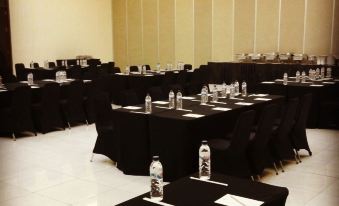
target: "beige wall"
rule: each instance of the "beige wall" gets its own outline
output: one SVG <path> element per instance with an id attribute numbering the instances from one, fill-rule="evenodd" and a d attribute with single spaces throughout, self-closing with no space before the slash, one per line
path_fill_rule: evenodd
<path id="1" fill-rule="evenodd" d="M 91 55 L 106 61 L 113 61 L 112 15 L 112 0 L 10 0 L 10 10 L 13 57 L 13 62 L 16 63 L 22 62 L 29 66 L 29 62 L 33 60 L 38 62 L 42 65 L 45 60 L 53 61 L 62 58 L 74 58 L 78 55 Z M 122 59 L 118 51 L 117 55 L 118 59 Z M 118 38 L 115 32 L 114 39 Z"/>
<path id="2" fill-rule="evenodd" d="M 236 53 L 245 53 L 256 52 L 260 53 L 271 52 L 286 52 L 305 53 L 319 55 L 338 54 L 338 18 L 333 18 L 333 10 L 338 17 L 338 0 L 126 0 L 127 4 L 120 4 L 118 0 L 113 0 L 113 4 L 118 7 L 120 12 L 113 12 L 113 18 L 123 19 L 131 15 L 140 17 L 128 21 L 127 27 L 135 31 L 133 38 L 126 39 L 122 35 L 119 41 L 127 41 L 128 51 L 124 52 L 126 47 L 120 42 L 114 49 L 116 60 L 119 66 L 123 67 L 127 64 L 145 63 L 154 67 L 157 61 L 163 65 L 169 62 L 174 64 L 180 61 L 192 64 L 196 67 L 209 61 L 231 61 Z M 125 6 L 129 6 L 127 12 L 133 7 L 133 14 L 128 14 L 121 12 L 126 10 Z M 124 23 L 119 23 L 119 27 L 115 25 L 114 30 L 118 29 Z M 332 19 L 335 19 L 333 29 L 332 35 Z M 337 1 L 335 10 L 333 6 L 335 1 Z M 140 44 L 143 48 L 140 55 Z M 142 32 L 138 32 L 142 28 Z"/>

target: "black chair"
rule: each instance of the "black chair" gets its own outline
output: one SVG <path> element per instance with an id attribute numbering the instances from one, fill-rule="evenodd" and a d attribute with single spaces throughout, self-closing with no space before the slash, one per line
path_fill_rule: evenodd
<path id="1" fill-rule="evenodd" d="M 83 81 L 76 80 L 76 81 L 71 82 L 69 86 L 68 87 L 67 95 L 66 99 L 62 101 L 62 109 L 64 117 L 70 129 L 71 125 L 73 125 L 77 123 L 84 123 L 88 124 L 86 117 L 86 115 L 84 109 L 84 85 Z"/>
<path id="2" fill-rule="evenodd" d="M 175 83 L 176 77 L 174 72 L 170 71 L 169 71 L 165 73 L 162 83 L 162 90 L 163 90 L 165 94 L 168 94 L 169 93 L 171 89 L 170 86 Z"/>
<path id="3" fill-rule="evenodd" d="M 23 81 L 26 80 L 27 74 L 27 72 L 25 72 L 25 65 L 22 63 L 19 63 L 15 64 L 15 67 L 16 75 L 19 81 Z"/>
<path id="4" fill-rule="evenodd" d="M 137 66 L 130 66 L 130 72 L 138 72 L 139 70 Z"/>
<path id="5" fill-rule="evenodd" d="M 89 66 L 87 69 L 87 71 L 85 71 L 82 78 L 88 80 L 93 80 L 97 78 L 98 76 L 98 68 L 95 66 Z"/>
<path id="6" fill-rule="evenodd" d="M 75 59 L 69 59 L 68 58 L 67 63 L 68 66 L 72 66 L 77 65 L 77 60 Z"/>
<path id="7" fill-rule="evenodd" d="M 186 84 L 186 90 L 188 95 L 194 95 L 200 93 L 201 90 L 203 85 L 201 75 L 201 69 L 195 69 L 193 72 L 192 76 L 191 81 Z"/>
<path id="8" fill-rule="evenodd" d="M 279 162 L 282 169 L 282 171 L 284 171 L 282 163 L 282 160 L 286 159 L 295 158 L 295 159 L 298 164 L 298 161 L 294 151 L 290 137 L 293 125 L 295 124 L 295 120 L 294 120 L 296 113 L 298 105 L 298 100 L 297 98 L 293 98 L 288 100 L 286 108 L 282 114 L 281 120 L 280 120 L 278 125 L 274 127 L 273 133 L 269 144 L 272 157 L 274 158 L 275 162 Z"/>
<path id="9" fill-rule="evenodd" d="M 18 82 L 18 79 L 14 75 L 10 73 L 8 73 L 0 75 L 2 76 L 2 79 L 3 83 L 11 83 Z"/>
<path id="10" fill-rule="evenodd" d="M 121 73 L 121 71 L 119 67 L 114 67 L 113 72 L 113 74 L 117 73 Z"/>
<path id="11" fill-rule="evenodd" d="M 33 67 L 35 68 L 39 68 L 39 66 L 40 68 L 39 63 L 33 63 Z"/>
<path id="12" fill-rule="evenodd" d="M 88 59 L 87 61 L 87 65 L 94 67 L 95 67 L 101 64 L 101 63 L 100 59 Z"/>
<path id="13" fill-rule="evenodd" d="M 159 87 L 152 87 L 148 89 L 148 93 L 149 93 L 152 99 L 152 101 L 154 101 L 165 100 L 166 98 L 166 97 L 163 92 L 162 88 L 158 86 Z"/>
<path id="14" fill-rule="evenodd" d="M 42 87 L 42 91 L 41 98 L 40 102 L 37 103 L 33 105 L 33 113 L 34 121 L 36 128 L 42 132 L 44 134 L 56 128 L 65 128 L 65 126 L 64 122 L 62 118 L 60 104 L 59 102 L 60 98 L 60 88 L 59 84 L 52 82 L 54 83 L 48 83 Z"/>
<path id="15" fill-rule="evenodd" d="M 302 96 L 300 101 L 299 108 L 296 118 L 296 122 L 293 128 L 291 136 L 292 141 L 294 149 L 295 149 L 297 153 L 300 149 L 304 149 L 307 150 L 310 156 L 312 155 L 307 139 L 306 130 L 306 124 L 308 116 L 312 101 L 312 94 L 309 93 Z M 297 154 L 297 155 L 300 161 L 300 159 L 298 153 Z"/>
<path id="16" fill-rule="evenodd" d="M 190 64 L 185 64 L 184 66 L 184 70 L 192 70 L 192 65 Z"/>
<path id="17" fill-rule="evenodd" d="M 214 171 L 233 176 L 242 177 L 250 177 L 252 174 L 248 161 L 246 152 L 248 147 L 251 128 L 253 122 L 255 117 L 255 111 L 251 110 L 245 112 L 240 115 L 237 121 L 236 125 L 232 134 L 231 140 L 221 139 L 213 139 L 209 140 L 209 144 L 211 148 L 212 166 L 212 171 Z"/>
<path id="18" fill-rule="evenodd" d="M 122 106 L 128 106 L 137 105 L 141 103 L 138 98 L 138 97 L 135 91 L 133 90 L 126 90 L 121 92 L 121 97 L 120 101 L 122 104 Z"/>
<path id="19" fill-rule="evenodd" d="M 82 75 L 82 70 L 80 66 L 79 65 L 75 65 L 73 66 L 72 66 L 68 69 L 66 71 L 67 75 L 69 78 L 78 79 L 78 80 L 83 78 Z"/>
<path id="20" fill-rule="evenodd" d="M 100 154 L 104 155 L 108 157 L 113 161 L 117 162 L 119 152 L 118 141 L 115 128 L 114 129 L 114 124 L 112 116 L 112 109 L 110 103 L 109 98 L 107 94 L 102 92 L 98 92 L 94 98 L 95 108 L 95 125 L 98 136 L 93 150 L 93 154 Z M 93 160 L 93 155 L 91 160 Z"/>
<path id="21" fill-rule="evenodd" d="M 185 88 L 187 76 L 187 71 L 185 70 L 180 70 L 176 80 L 176 83 L 169 86 L 171 91 L 172 89 L 176 94 L 176 92 L 181 91 L 181 92 L 184 96 L 186 93 Z"/>
<path id="22" fill-rule="evenodd" d="M 55 68 L 56 66 L 55 62 L 48 62 L 48 67 L 51 68 Z"/>
<path id="23" fill-rule="evenodd" d="M 15 89 L 13 93 L 11 106 L 9 107 L 0 108 L 1 121 L 0 128 L 0 132 L 9 133 L 12 135 L 13 140 L 16 140 L 16 134 L 27 131 L 32 132 L 36 135 L 36 131 L 33 122 L 31 112 L 31 91 L 30 87 L 26 86 L 20 86 Z"/>
<path id="24" fill-rule="evenodd" d="M 260 175 L 269 163 L 273 164 L 274 163 L 270 155 L 269 146 L 269 141 L 273 131 L 274 121 L 278 109 L 278 105 L 272 104 L 264 107 L 261 113 L 258 123 L 257 131 L 251 133 L 249 147 L 247 152 L 249 161 L 253 175 L 257 175 L 260 180 Z"/>
<path id="25" fill-rule="evenodd" d="M 151 69 L 150 65 L 142 65 L 146 67 L 146 71 L 150 71 Z"/>
<path id="26" fill-rule="evenodd" d="M 60 60 L 56 60 L 56 63 L 58 67 L 63 66 L 62 64 L 64 63 L 62 62 L 66 60 L 62 60 L 58 59 Z"/>

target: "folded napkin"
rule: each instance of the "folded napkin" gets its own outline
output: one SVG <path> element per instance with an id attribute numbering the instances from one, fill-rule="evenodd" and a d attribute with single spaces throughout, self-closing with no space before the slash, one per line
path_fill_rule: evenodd
<path id="1" fill-rule="evenodd" d="M 169 102 L 163 101 L 155 101 L 151 103 L 163 105 L 169 104 Z"/>
<path id="2" fill-rule="evenodd" d="M 234 104 L 239 105 L 249 106 L 254 104 L 253 103 L 243 102 L 238 102 Z"/>
<path id="3" fill-rule="evenodd" d="M 273 99 L 265 98 L 256 98 L 253 100 L 262 101 L 269 101 Z"/>
<path id="4" fill-rule="evenodd" d="M 122 107 L 125 109 L 132 110 L 138 110 L 143 108 L 141 107 L 131 106 Z"/>
<path id="5" fill-rule="evenodd" d="M 221 111 L 227 111 L 231 110 L 231 108 L 217 107 L 213 108 L 212 109 L 212 110 Z"/>
<path id="6" fill-rule="evenodd" d="M 181 115 L 185 117 L 198 118 L 206 116 L 204 115 L 198 114 L 188 113 L 190 114 Z"/>
<path id="7" fill-rule="evenodd" d="M 235 195 L 227 194 L 226 195 L 215 201 L 215 203 L 228 206 L 259 206 L 263 204 L 264 204 L 264 202 L 252 199 L 239 196 Z"/>

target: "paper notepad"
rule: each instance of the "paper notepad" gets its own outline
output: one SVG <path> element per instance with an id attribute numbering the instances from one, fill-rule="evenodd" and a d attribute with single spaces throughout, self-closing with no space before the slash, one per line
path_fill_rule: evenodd
<path id="1" fill-rule="evenodd" d="M 131 106 L 122 107 L 125 109 L 132 110 L 138 110 L 143 108 L 141 107 Z"/>
<path id="2" fill-rule="evenodd" d="M 151 103 L 162 105 L 170 104 L 168 103 L 170 102 L 163 101 L 155 101 Z"/>
<path id="3" fill-rule="evenodd" d="M 0 92 L 6 92 L 8 90 L 4 90 L 0 89 Z"/>
<path id="4" fill-rule="evenodd" d="M 155 76 L 153 74 L 147 74 L 145 75 L 146 77 Z"/>
<path id="5" fill-rule="evenodd" d="M 45 79 L 41 81 L 51 82 L 55 82 L 55 80 L 51 79 Z"/>
<path id="6" fill-rule="evenodd" d="M 267 94 L 252 94 L 248 96 L 260 97 L 264 97 L 269 95 Z"/>
<path id="7" fill-rule="evenodd" d="M 243 102 L 238 102 L 234 104 L 239 105 L 249 106 L 254 104 L 253 103 Z"/>
<path id="8" fill-rule="evenodd" d="M 335 82 L 321 82 L 324 84 L 335 84 Z"/>
<path id="9" fill-rule="evenodd" d="M 319 85 L 313 84 L 309 86 L 316 87 L 321 87 L 325 85 Z"/>
<path id="10" fill-rule="evenodd" d="M 253 100 L 262 101 L 269 101 L 273 99 L 265 98 L 256 98 Z"/>
<path id="11" fill-rule="evenodd" d="M 38 86 L 31 86 L 31 88 L 36 89 L 37 88 L 41 88 Z"/>
<path id="12" fill-rule="evenodd" d="M 92 82 L 92 80 L 83 80 L 84 83 Z"/>
<path id="13" fill-rule="evenodd" d="M 145 198 L 147 197 L 143 198 L 143 200 L 154 203 L 155 204 L 161 205 L 164 206 L 174 206 L 174 205 L 166 203 L 160 201 L 156 201 L 149 198 Z"/>
<path id="14" fill-rule="evenodd" d="M 181 115 L 185 117 L 198 118 L 204 117 L 205 115 L 198 114 L 188 113 L 190 114 Z"/>
<path id="15" fill-rule="evenodd" d="M 265 84 L 274 84 L 276 82 L 267 81 L 265 81 L 261 83 Z"/>
<path id="16" fill-rule="evenodd" d="M 192 97 L 186 97 L 188 96 L 184 97 L 186 96 L 182 97 L 182 99 L 189 100 L 194 100 L 196 98 Z"/>
<path id="17" fill-rule="evenodd" d="M 215 203 L 228 206 L 259 206 L 263 204 L 265 202 L 252 199 L 239 196 L 235 195 L 227 194 L 226 195 L 219 199 L 215 201 Z"/>
<path id="18" fill-rule="evenodd" d="M 217 107 L 213 108 L 212 109 L 212 110 L 223 111 L 227 111 L 231 110 L 231 108 Z"/>

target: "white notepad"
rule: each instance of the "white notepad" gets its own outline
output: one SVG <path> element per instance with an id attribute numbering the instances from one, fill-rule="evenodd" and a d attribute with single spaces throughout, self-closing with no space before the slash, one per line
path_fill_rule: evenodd
<path id="1" fill-rule="evenodd" d="M 83 80 L 84 83 L 92 82 L 92 80 Z"/>
<path id="2" fill-rule="evenodd" d="M 335 84 L 335 82 L 321 82 L 324 84 Z"/>
<path id="3" fill-rule="evenodd" d="M 232 206 L 259 206 L 263 204 L 265 202 L 252 199 L 239 196 L 235 195 L 227 194 L 226 195 L 219 199 L 214 202 L 221 205 Z"/>
<path id="4" fill-rule="evenodd" d="M 212 110 L 223 111 L 227 111 L 231 110 L 231 108 L 217 107 L 213 108 L 212 109 Z"/>
<path id="5" fill-rule="evenodd" d="M 191 113 L 187 114 L 181 115 L 185 117 L 198 118 L 204 117 L 206 115 L 196 114 Z"/>
<path id="6" fill-rule="evenodd" d="M 194 100 L 196 98 L 192 97 L 189 97 L 186 96 L 182 97 L 182 99 L 189 100 Z"/>
<path id="7" fill-rule="evenodd" d="M 274 84 L 276 82 L 267 81 L 262 82 L 260 83 L 267 84 Z"/>
<path id="8" fill-rule="evenodd" d="M 41 88 L 38 86 L 31 86 L 31 88 L 36 89 L 37 88 Z"/>
<path id="9" fill-rule="evenodd" d="M 125 109 L 132 110 L 138 110 L 143 108 L 141 107 L 131 106 L 122 107 Z"/>
<path id="10" fill-rule="evenodd" d="M 170 104 L 168 103 L 170 102 L 163 101 L 155 101 L 151 103 L 162 105 Z"/>
<path id="11" fill-rule="evenodd" d="M 321 87 L 325 85 L 319 85 L 313 84 L 309 86 L 316 87 Z"/>
<path id="12" fill-rule="evenodd" d="M 269 101 L 273 99 L 265 98 L 256 98 L 253 100 L 262 101 Z"/>
<path id="13" fill-rule="evenodd" d="M 253 94 L 249 95 L 249 98 L 251 96 L 258 97 L 264 97 L 269 95 L 267 94 Z"/>
<path id="14" fill-rule="evenodd" d="M 234 104 L 239 105 L 249 106 L 254 104 L 253 103 L 243 102 L 238 102 Z"/>

